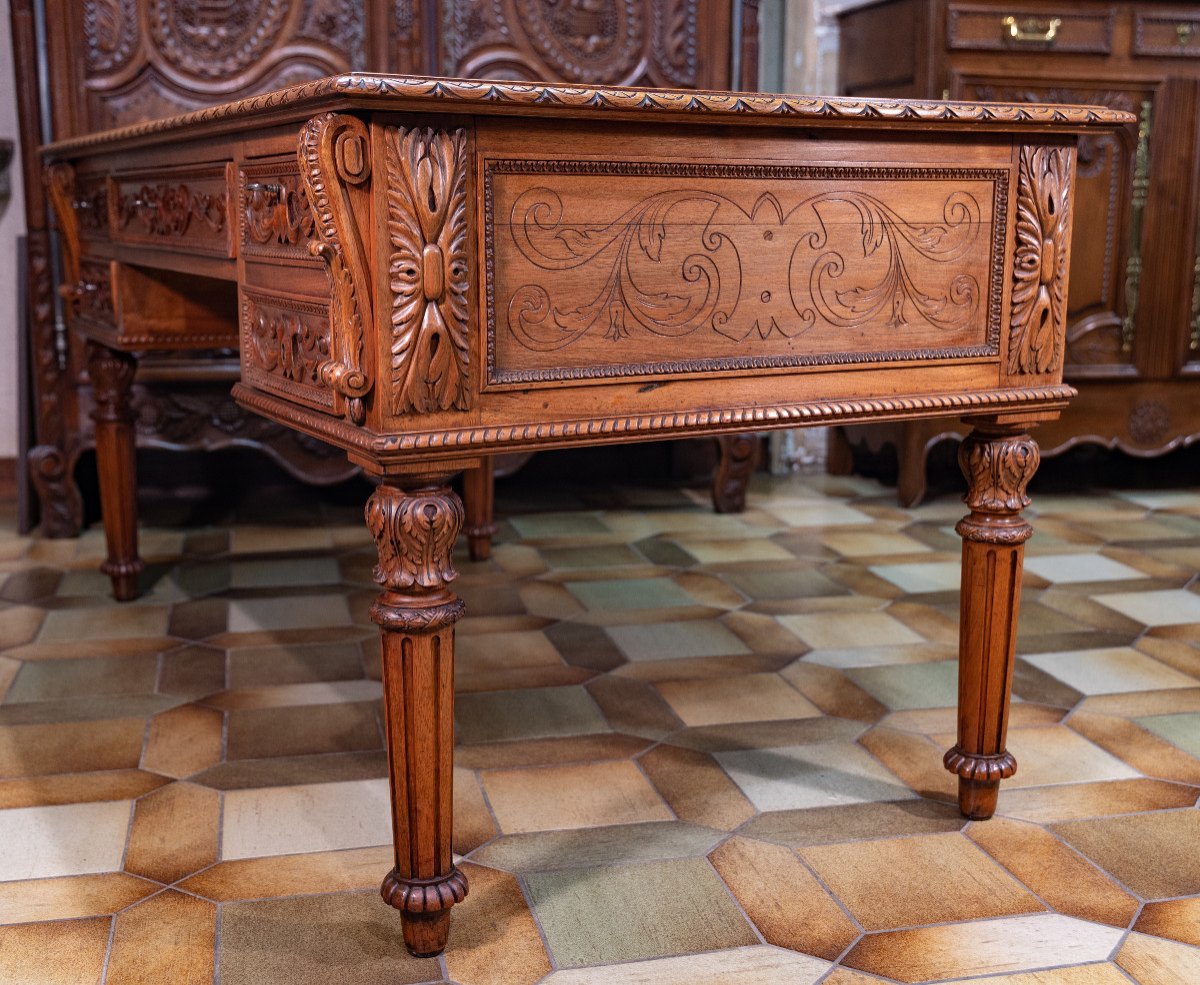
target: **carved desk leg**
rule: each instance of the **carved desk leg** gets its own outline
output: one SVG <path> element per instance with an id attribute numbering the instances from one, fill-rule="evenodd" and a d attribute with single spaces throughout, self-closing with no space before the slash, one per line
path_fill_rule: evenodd
<path id="1" fill-rule="evenodd" d="M 735 513 L 744 511 L 748 483 L 757 465 L 760 439 L 757 433 L 741 433 L 719 436 L 717 440 L 720 448 L 720 456 L 713 480 L 711 492 L 714 510 L 719 513 Z"/>
<path id="2" fill-rule="evenodd" d="M 457 576 L 450 555 L 463 521 L 463 504 L 444 476 L 415 479 L 409 491 L 381 484 L 367 501 L 366 520 L 377 545 L 379 563 L 374 576 L 383 589 L 370 611 L 382 634 L 383 687 L 392 803 L 395 867 L 385 878 L 380 891 L 385 901 L 400 910 L 405 943 L 414 956 L 438 955 L 446 947 L 451 907 L 467 896 L 467 878 L 453 865 L 451 844 L 452 818 L 454 625 L 465 607 L 448 585 Z"/>
<path id="3" fill-rule="evenodd" d="M 95 397 L 94 422 L 102 517 L 107 546 L 107 558 L 100 569 L 111 578 L 114 597 L 120 601 L 128 601 L 138 596 L 138 576 L 145 566 L 137 553 L 136 453 L 133 411 L 130 396 L 137 365 L 136 357 L 93 342 L 88 342 L 88 366 Z"/>
<path id="4" fill-rule="evenodd" d="M 1033 531 L 1019 513 L 1030 502 L 1024 491 L 1039 463 L 1037 442 L 1016 428 L 977 426 L 959 448 L 959 462 L 969 486 L 964 500 L 972 511 L 955 527 L 963 539 L 959 650 L 958 741 L 943 759 L 947 769 L 959 776 L 959 801 L 962 814 L 973 819 L 989 819 L 996 809 L 1000 780 L 1016 773 L 1016 760 L 1005 748 L 1022 574 L 1023 546 Z"/>
<path id="5" fill-rule="evenodd" d="M 493 537 L 498 529 L 494 519 L 494 493 L 495 471 L 494 459 L 488 455 L 479 467 L 467 470 L 463 472 L 464 500 L 466 515 L 466 531 L 470 558 L 474 561 L 484 561 L 490 558 Z"/>

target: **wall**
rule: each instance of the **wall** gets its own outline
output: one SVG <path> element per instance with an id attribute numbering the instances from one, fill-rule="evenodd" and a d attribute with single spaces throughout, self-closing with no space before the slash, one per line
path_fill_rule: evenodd
<path id="1" fill-rule="evenodd" d="M 24 232 L 24 212 L 19 165 L 20 147 L 14 152 L 14 165 L 9 169 L 13 195 L 0 218 L 0 459 L 16 457 L 18 449 L 18 382 L 20 371 L 17 358 L 18 351 L 16 241 Z M 18 127 L 9 7 L 9 0 L 0 0 L 0 137 L 17 141 Z"/>

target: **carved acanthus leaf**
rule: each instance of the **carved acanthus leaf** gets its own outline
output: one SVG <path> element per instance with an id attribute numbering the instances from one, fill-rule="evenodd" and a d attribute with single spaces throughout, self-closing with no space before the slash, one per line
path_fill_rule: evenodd
<path id="1" fill-rule="evenodd" d="M 1067 148 L 1026 146 L 1021 149 L 1017 196 L 1017 247 L 1014 265 L 1008 356 L 1009 374 L 1042 375 L 1053 373 L 1061 367 L 1066 314 L 1068 257 L 1073 150 Z"/>
<path id="2" fill-rule="evenodd" d="M 374 578 L 381 585 L 394 591 L 411 590 L 434 592 L 445 589 L 457 576 L 450 555 L 465 518 L 460 498 L 448 488 L 422 490 L 409 494 L 390 486 L 380 484 L 372 494 L 366 506 L 366 523 L 376 542 L 379 562 L 374 571 Z"/>
<path id="3" fill-rule="evenodd" d="M 358 216 L 369 208 L 369 183 L 370 173 L 369 142 L 366 125 L 356 117 L 330 113 L 311 119 L 301 132 L 298 150 L 301 174 L 315 221 L 318 241 L 310 244 L 311 252 L 326 261 L 332 288 L 331 320 L 335 339 L 331 358 L 321 366 L 322 381 L 346 397 L 348 417 L 358 425 L 366 419 L 363 399 L 372 387 L 363 363 L 365 328 L 372 323 L 371 280 L 367 251 Z"/>
<path id="4" fill-rule="evenodd" d="M 968 491 L 963 500 L 973 512 L 1000 514 L 1016 514 L 1031 502 L 1025 490 L 1040 462 L 1040 452 L 1037 444 L 1029 435 L 996 436 L 975 432 L 968 436 L 960 445 L 958 456 L 960 467 L 968 482 Z"/>
<path id="5" fill-rule="evenodd" d="M 387 172 L 387 220 L 390 245 L 389 274 L 392 297 L 391 326 L 392 411 L 397 414 L 468 408 L 470 395 L 468 383 L 469 345 L 467 321 L 468 273 L 466 245 L 466 136 L 463 130 L 449 132 L 423 128 L 409 130 L 392 127 L 385 131 L 385 164 Z"/>

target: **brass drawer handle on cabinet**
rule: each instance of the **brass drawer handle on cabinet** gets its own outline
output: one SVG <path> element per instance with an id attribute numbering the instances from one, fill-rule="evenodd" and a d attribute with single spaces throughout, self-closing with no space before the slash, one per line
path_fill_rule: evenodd
<path id="1" fill-rule="evenodd" d="M 1061 18 L 1042 19 L 1031 17 L 1019 21 L 1014 15 L 1008 15 L 1001 21 L 1006 37 L 1011 41 L 1020 43 L 1051 44 L 1055 42 L 1058 30 L 1062 22 Z"/>
<path id="2" fill-rule="evenodd" d="M 1176 25 L 1176 39 L 1179 46 L 1185 47 L 1190 44 L 1194 34 L 1195 26 L 1192 22 L 1183 22 Z"/>

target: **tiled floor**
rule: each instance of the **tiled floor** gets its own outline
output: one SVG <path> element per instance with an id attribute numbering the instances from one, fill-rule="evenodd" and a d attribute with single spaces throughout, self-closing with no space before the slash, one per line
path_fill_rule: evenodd
<path id="1" fill-rule="evenodd" d="M 1197 985 L 1200 967 L 1200 490 L 1040 497 L 1029 552 L 1010 744 L 1021 764 L 991 822 L 964 823 L 953 804 L 954 782 L 939 763 L 954 729 L 959 504 L 945 496 L 911 512 L 896 508 L 893 492 L 864 479 L 757 479 L 746 514 L 714 516 L 699 493 L 618 487 L 537 493 L 537 513 L 516 505 L 530 488 L 501 487 L 502 528 L 492 562 L 459 565 L 469 615 L 459 624 L 455 844 L 473 888 L 454 914 L 452 944 L 443 959 L 412 960 L 376 887 L 389 865 L 388 797 L 380 729 L 377 637 L 368 619 L 373 551 L 356 511 L 294 494 L 224 527 L 146 529 L 147 596 L 131 606 L 108 601 L 96 529 L 77 542 L 0 537 L 0 983 L 273 985 L 457 982 L 463 985 L 776 985 L 974 981 L 994 985 Z"/>

